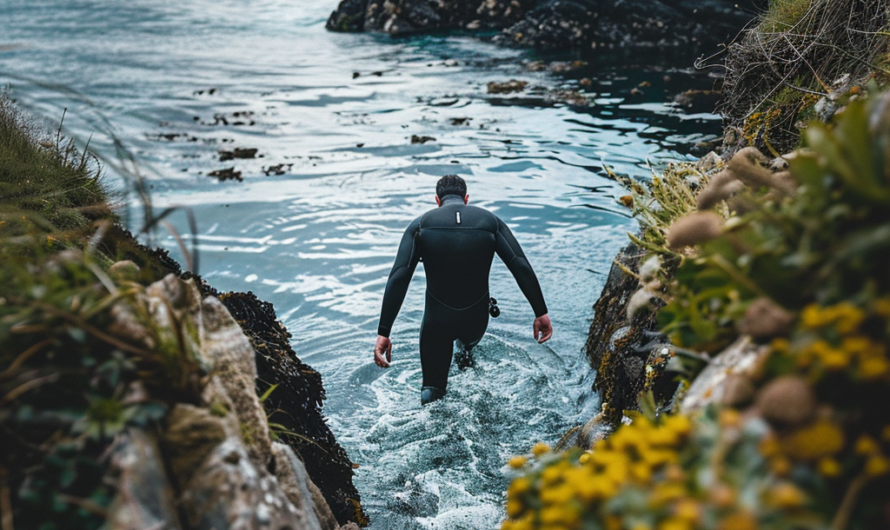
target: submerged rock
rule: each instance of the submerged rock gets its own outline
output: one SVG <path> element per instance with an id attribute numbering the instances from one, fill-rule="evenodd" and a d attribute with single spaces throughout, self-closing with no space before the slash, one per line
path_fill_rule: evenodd
<path id="1" fill-rule="evenodd" d="M 502 30 L 496 40 L 505 44 L 518 44 L 544 49 L 582 50 L 647 48 L 661 50 L 686 48 L 697 45 L 715 45 L 726 41 L 750 21 L 757 8 L 766 6 L 764 0 L 747 0 L 740 2 L 725 0 L 622 0 L 441 0 L 434 2 L 411 0 L 342 0 L 327 22 L 327 29 L 334 31 L 365 31 L 387 33 L 393 36 L 444 30 Z"/>

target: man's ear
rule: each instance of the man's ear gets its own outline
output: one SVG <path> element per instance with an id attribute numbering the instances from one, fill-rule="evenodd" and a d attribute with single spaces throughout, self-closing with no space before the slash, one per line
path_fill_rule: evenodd
<path id="1" fill-rule="evenodd" d="M 469 197 L 468 193 L 467 195 L 465 195 L 464 199 L 464 203 L 467 204 L 468 204 Z"/>
<path id="2" fill-rule="evenodd" d="M 436 194 L 435 199 L 437 206 L 441 206 L 442 203 L 440 198 Z"/>

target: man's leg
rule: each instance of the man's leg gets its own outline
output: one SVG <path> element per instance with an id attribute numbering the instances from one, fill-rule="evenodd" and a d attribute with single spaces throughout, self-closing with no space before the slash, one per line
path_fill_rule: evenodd
<path id="1" fill-rule="evenodd" d="M 461 371 L 475 366 L 475 361 L 472 355 L 471 351 L 481 340 L 487 328 L 489 318 L 487 300 L 485 304 L 480 304 L 481 307 L 473 307 L 461 312 L 456 343 L 458 350 L 454 360 Z"/>
<path id="2" fill-rule="evenodd" d="M 448 309 L 443 307 L 435 301 L 428 298 L 421 327 L 420 340 L 420 353 L 423 379 L 420 403 L 424 404 L 443 398 L 446 392 L 448 373 L 452 359 L 453 336 L 450 332 Z"/>

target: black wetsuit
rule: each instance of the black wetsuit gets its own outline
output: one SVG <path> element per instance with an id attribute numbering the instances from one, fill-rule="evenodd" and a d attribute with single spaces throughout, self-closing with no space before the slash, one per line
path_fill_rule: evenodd
<path id="1" fill-rule="evenodd" d="M 448 195 L 443 198 L 441 207 L 432 210 L 413 221 L 405 231 L 385 290 L 378 330 L 379 335 L 389 337 L 393 323 L 400 309 L 418 261 L 423 261 L 427 280 L 426 303 L 420 338 L 420 350 L 424 387 L 433 386 L 444 392 L 452 359 L 454 341 L 459 340 L 471 347 L 481 339 L 488 325 L 489 290 L 488 277 L 495 252 L 511 271 L 537 317 L 548 313 L 540 286 L 533 270 L 515 238 L 505 223 L 489 211 L 465 204 L 460 195 Z"/>

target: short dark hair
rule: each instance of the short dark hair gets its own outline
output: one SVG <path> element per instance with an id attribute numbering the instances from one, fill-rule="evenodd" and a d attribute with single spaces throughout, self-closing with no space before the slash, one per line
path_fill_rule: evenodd
<path id="1" fill-rule="evenodd" d="M 438 180 L 436 187 L 436 194 L 441 199 L 450 194 L 456 194 L 463 198 L 467 193 L 467 185 L 463 178 L 456 175 L 445 175 Z"/>

